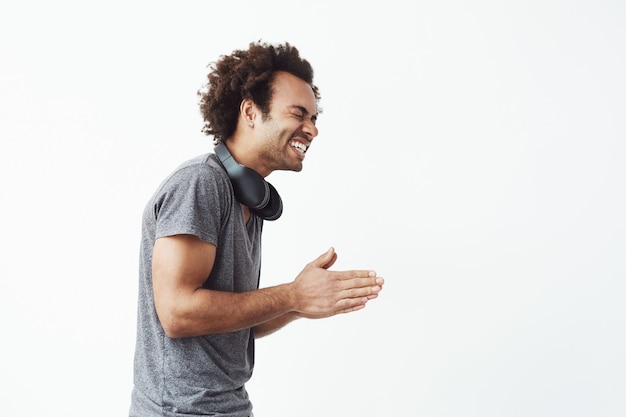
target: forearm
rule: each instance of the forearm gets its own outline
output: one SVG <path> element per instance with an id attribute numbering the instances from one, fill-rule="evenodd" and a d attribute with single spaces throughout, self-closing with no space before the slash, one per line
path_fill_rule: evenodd
<path id="1" fill-rule="evenodd" d="M 297 312 L 289 312 L 282 315 L 255 326 L 254 328 L 255 338 L 260 338 L 271 334 L 282 328 L 291 322 L 301 317 Z"/>
<path id="2" fill-rule="evenodd" d="M 276 320 L 278 324 L 294 307 L 290 284 L 285 284 L 243 293 L 224 292 L 202 289 L 198 289 L 189 294 L 182 294 L 174 295 L 172 299 L 157 306 L 160 321 L 166 333 L 172 338 L 187 337 L 232 332 L 261 325 Z M 282 325 L 267 326 L 276 329 L 288 323 L 286 320 Z M 261 328 L 261 332 L 268 333 Z"/>

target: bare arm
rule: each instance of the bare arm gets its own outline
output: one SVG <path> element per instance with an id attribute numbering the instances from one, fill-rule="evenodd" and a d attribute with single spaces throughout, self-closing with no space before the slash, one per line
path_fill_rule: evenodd
<path id="1" fill-rule="evenodd" d="M 201 287 L 213 268 L 216 251 L 215 246 L 189 234 L 156 239 L 153 255 L 153 279 L 156 310 L 165 332 L 171 337 L 183 337 L 230 332 L 257 326 L 256 331 L 259 337 L 271 333 L 299 316 L 326 317 L 336 314 L 361 309 L 369 299 L 375 298 L 382 285 L 382 279 L 365 270 L 341 271 L 327 271 L 337 257 L 332 249 L 308 264 L 293 282 L 243 293 L 234 293 L 208 290 Z"/>
<path id="2" fill-rule="evenodd" d="M 351 312 L 364 308 L 367 301 L 376 298 L 382 288 L 383 280 L 379 276 L 376 280 L 378 286 L 370 294 L 366 296 L 366 299 L 362 299 L 363 303 L 356 305 L 351 305 L 342 310 L 333 310 L 326 313 L 308 314 L 305 312 L 292 311 L 288 313 L 271 320 L 255 326 L 255 337 L 260 338 L 273 333 L 293 321 L 299 318 L 303 318 L 316 319 L 329 317 L 338 314 Z M 337 258 L 336 252 L 332 249 L 323 254 L 314 261 L 308 264 L 299 276 L 306 275 L 308 270 L 319 268 L 328 269 L 334 264 Z M 377 277 L 373 271 L 369 271 L 369 277 Z"/>

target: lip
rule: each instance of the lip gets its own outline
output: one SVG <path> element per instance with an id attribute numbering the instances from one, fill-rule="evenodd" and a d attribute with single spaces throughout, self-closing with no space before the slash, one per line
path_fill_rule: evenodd
<path id="1" fill-rule="evenodd" d="M 310 142 L 307 141 L 300 138 L 294 137 L 289 141 L 288 145 L 298 158 L 298 159 L 303 160 L 305 157 L 305 155 L 308 150 L 310 146 Z M 292 142 L 296 142 L 301 144 L 305 146 L 306 150 L 303 152 L 291 145 Z"/>
<path id="2" fill-rule="evenodd" d="M 289 147 L 291 151 L 296 157 L 297 159 L 301 160 L 301 161 L 305 159 L 305 155 L 307 154 L 301 152 L 292 146 L 290 144 Z"/>

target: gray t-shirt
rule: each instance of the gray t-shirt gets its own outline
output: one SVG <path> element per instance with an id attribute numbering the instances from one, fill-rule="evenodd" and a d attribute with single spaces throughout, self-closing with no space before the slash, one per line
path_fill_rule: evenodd
<path id="1" fill-rule="evenodd" d="M 173 339 L 165 334 L 156 314 L 154 302 L 151 270 L 153 246 L 157 238 L 181 234 L 192 234 L 216 246 L 217 250 L 214 267 L 203 286 L 208 289 L 235 292 L 251 291 L 258 288 L 260 275 L 262 219 L 252 214 L 247 224 L 241 206 L 235 199 L 229 178 L 214 154 L 205 154 L 186 162 L 173 172 L 160 186 L 147 205 L 143 215 L 139 281 L 137 331 L 134 367 L 134 386 L 129 416 L 147 417 L 158 416 L 200 416 L 245 417 L 250 416 L 252 407 L 244 385 L 251 378 L 254 362 L 254 335 L 252 329 L 223 334 Z"/>

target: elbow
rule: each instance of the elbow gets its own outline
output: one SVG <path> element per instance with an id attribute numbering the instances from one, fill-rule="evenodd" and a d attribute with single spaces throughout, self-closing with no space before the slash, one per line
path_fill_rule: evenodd
<path id="1" fill-rule="evenodd" d="M 187 337 L 187 335 L 181 328 L 174 325 L 163 325 L 162 323 L 162 327 L 164 331 L 164 332 L 168 338 L 175 339 L 180 338 Z"/>
<path id="2" fill-rule="evenodd" d="M 164 332 L 168 337 L 173 339 L 187 337 L 192 335 L 191 334 L 185 320 L 171 311 L 167 312 L 157 312 L 158 317 L 162 328 Z"/>

